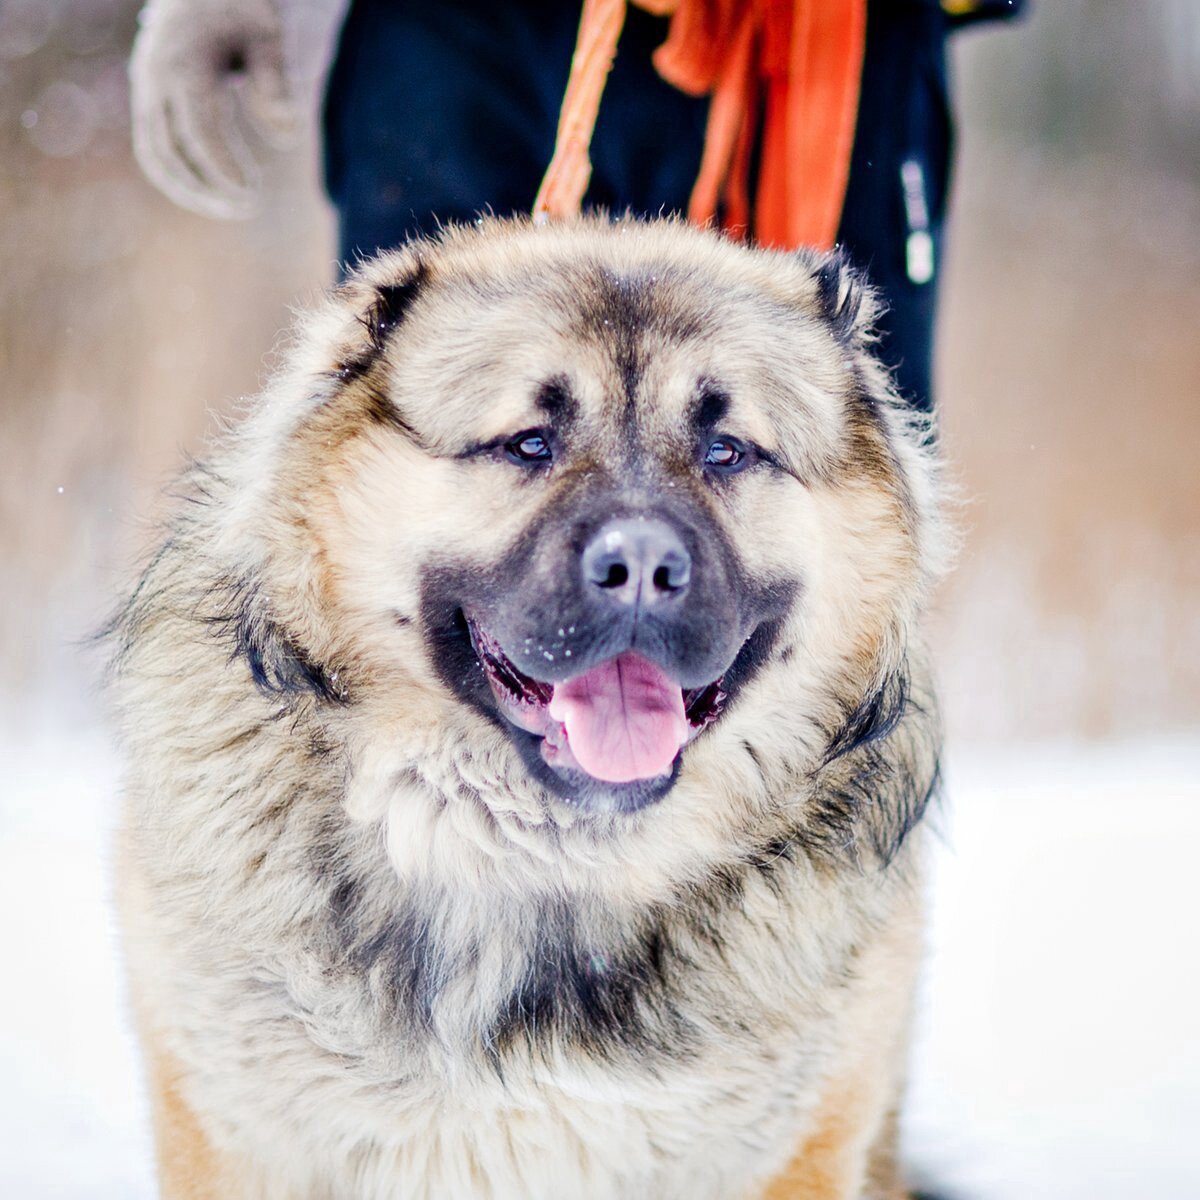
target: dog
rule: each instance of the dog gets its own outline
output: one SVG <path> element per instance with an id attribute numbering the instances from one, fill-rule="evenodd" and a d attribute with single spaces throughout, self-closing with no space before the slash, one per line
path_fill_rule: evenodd
<path id="1" fill-rule="evenodd" d="M 592 218 L 557 226 L 485 219 L 370 260 L 303 320 L 272 383 L 207 461 L 191 470 L 162 545 L 112 624 L 115 710 L 127 768 L 119 851 L 119 902 L 134 1010 L 147 1065 L 163 1196 L 228 1200 L 646 1200 L 891 1200 L 904 1194 L 894 1143 L 922 921 L 923 814 L 938 786 L 939 724 L 919 620 L 947 552 L 931 433 L 898 402 L 875 352 L 876 299 L 842 256 L 755 250 L 683 224 Z"/>

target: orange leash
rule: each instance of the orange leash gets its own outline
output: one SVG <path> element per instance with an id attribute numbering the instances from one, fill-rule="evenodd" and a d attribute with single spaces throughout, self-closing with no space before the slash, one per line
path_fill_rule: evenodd
<path id="1" fill-rule="evenodd" d="M 716 223 L 735 237 L 751 233 L 761 244 L 784 248 L 833 246 L 845 195 L 857 111 L 866 27 L 866 0 L 628 0 L 649 11 L 672 18 L 667 39 L 654 55 L 655 66 L 666 81 L 693 95 L 711 95 L 709 119 L 698 177 L 689 204 L 688 219 L 698 224 Z M 624 20 L 625 0 L 585 0 L 575 54 L 561 112 L 554 156 L 533 209 L 538 219 L 561 218 L 578 214 L 591 173 L 588 150 L 602 94 Z M 756 141 L 760 150 L 760 166 L 752 211 L 750 169 Z"/>
<path id="2" fill-rule="evenodd" d="M 533 212 L 535 221 L 563 218 L 578 214 L 590 179 L 591 167 L 588 153 L 603 90 L 613 63 L 626 9 L 626 0 L 584 0 L 583 12 L 558 126 L 554 154 L 535 201 Z"/>

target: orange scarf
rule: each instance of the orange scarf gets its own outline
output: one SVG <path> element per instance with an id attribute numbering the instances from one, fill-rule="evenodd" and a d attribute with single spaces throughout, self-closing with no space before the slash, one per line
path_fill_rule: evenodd
<path id="1" fill-rule="evenodd" d="M 774 247 L 833 246 L 849 173 L 865 38 L 866 0 L 629 0 L 650 12 L 671 17 L 668 36 L 653 58 L 661 77 L 687 93 L 712 96 L 700 171 L 689 203 L 688 218 L 699 225 L 714 222 L 719 214 L 722 228 L 739 238 L 752 231 L 758 243 Z M 535 218 L 548 219 L 578 214 L 590 176 L 589 147 L 603 89 L 624 20 L 626 0 L 585 0 L 578 38 L 560 118 L 555 153 L 534 206 Z M 753 209 L 750 200 L 750 164 L 756 139 L 760 148 L 760 166 Z"/>

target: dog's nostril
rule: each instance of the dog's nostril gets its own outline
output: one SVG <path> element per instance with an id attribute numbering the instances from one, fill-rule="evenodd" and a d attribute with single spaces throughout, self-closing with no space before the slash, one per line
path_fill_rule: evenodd
<path id="1" fill-rule="evenodd" d="M 597 579 L 598 586 L 605 588 L 617 588 L 622 586 L 628 581 L 629 575 L 628 568 L 622 563 L 611 563 L 603 579 Z"/>
<path id="2" fill-rule="evenodd" d="M 652 584 L 659 592 L 674 592 L 686 587 L 690 580 L 691 568 L 690 558 L 685 554 L 668 552 L 661 563 L 655 569 L 652 576 Z"/>

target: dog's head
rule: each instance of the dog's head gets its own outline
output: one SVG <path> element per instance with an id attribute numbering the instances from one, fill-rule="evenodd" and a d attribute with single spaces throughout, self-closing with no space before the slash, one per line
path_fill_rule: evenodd
<path id="1" fill-rule="evenodd" d="M 313 694 L 368 759 L 387 746 L 432 788 L 464 782 L 485 805 L 523 814 L 561 812 L 566 820 L 685 806 L 764 803 L 825 762 L 849 723 L 888 707 L 880 697 L 893 682 L 937 551 L 929 459 L 870 352 L 874 300 L 841 258 L 753 251 L 676 223 L 588 222 L 560 229 L 496 222 L 410 246 L 365 266 L 309 324 L 288 369 L 242 439 L 231 471 L 237 479 L 228 525 L 246 601 L 239 637 L 264 688 Z"/>

